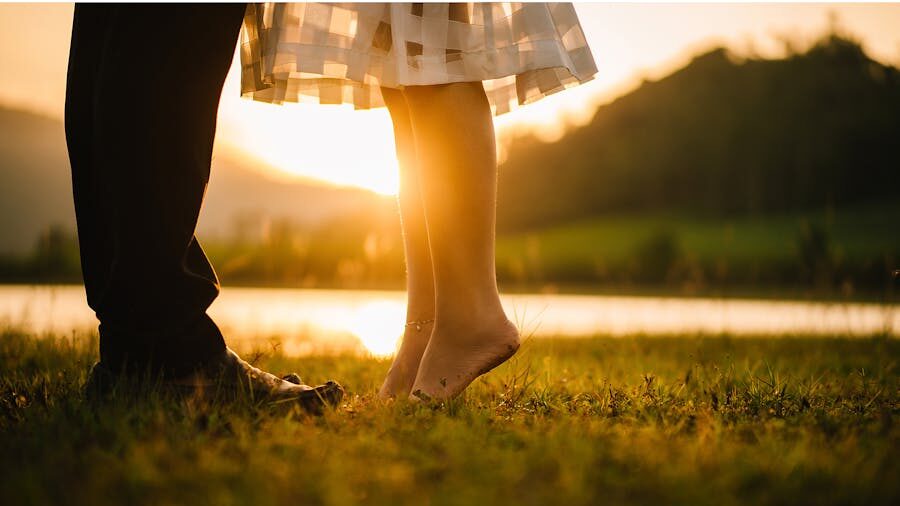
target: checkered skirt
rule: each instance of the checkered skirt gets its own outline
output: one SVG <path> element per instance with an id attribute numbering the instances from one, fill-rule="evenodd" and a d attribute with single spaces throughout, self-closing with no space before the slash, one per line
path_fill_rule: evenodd
<path id="1" fill-rule="evenodd" d="M 379 87 L 402 88 L 406 86 L 482 81 L 494 114 L 498 115 L 561 90 L 590 80 L 597 70 L 572 4 L 568 3 L 491 3 L 278 3 L 250 4 L 247 9 L 241 37 L 242 94 L 267 103 L 308 102 L 327 104 L 349 103 L 359 110 L 384 106 Z"/>

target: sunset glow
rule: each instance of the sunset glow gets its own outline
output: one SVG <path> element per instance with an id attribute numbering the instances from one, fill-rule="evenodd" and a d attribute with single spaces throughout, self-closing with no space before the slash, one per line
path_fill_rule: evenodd
<path id="1" fill-rule="evenodd" d="M 800 46 L 815 40 L 833 24 L 860 39 L 871 56 L 896 66 L 900 61 L 900 5 L 832 4 L 614 4 L 578 3 L 576 9 L 600 71 L 594 81 L 546 98 L 496 119 L 501 160 L 504 155 L 504 139 L 519 132 L 529 132 L 548 142 L 559 138 L 569 125 L 583 124 L 591 118 L 596 106 L 631 90 L 644 79 L 656 79 L 686 64 L 695 54 L 723 44 L 739 54 L 771 57 L 783 54 L 786 39 Z M 217 143 L 240 148 L 281 171 L 281 176 L 297 175 L 339 185 L 359 186 L 384 194 L 396 194 L 398 177 L 390 118 L 386 110 L 354 111 L 349 106 L 289 105 L 279 106 L 253 102 L 239 97 L 239 67 L 233 66 L 222 95 Z M 39 111 L 52 116 L 62 117 L 72 4 L 8 4 L 0 6 L 0 68 L 18 70 L 0 75 L 0 104 Z M 23 45 L 42 58 L 24 58 Z"/>
<path id="2" fill-rule="evenodd" d="M 292 104 L 282 107 L 239 98 L 239 74 L 232 71 L 227 82 L 220 110 L 220 139 L 224 139 L 288 174 L 311 178 L 338 185 L 362 187 L 383 194 L 396 194 L 398 185 L 398 170 L 389 115 L 385 109 L 370 111 L 354 111 L 350 106 L 334 106 L 324 107 L 307 104 Z"/>
<path id="3" fill-rule="evenodd" d="M 561 137 L 569 127 L 589 122 L 597 106 L 632 90 L 645 79 L 657 79 L 688 63 L 694 55 L 723 44 L 739 55 L 783 56 L 786 39 L 799 46 L 813 42 L 833 24 L 863 38 L 873 57 L 898 64 L 900 37 L 892 27 L 900 22 L 900 6 L 801 4 L 668 4 L 664 5 L 579 3 L 575 5 L 599 69 L 595 80 L 546 98 L 495 119 L 500 160 L 504 160 L 506 141 L 513 136 L 529 133 L 548 143 Z M 305 104 L 274 105 L 254 102 L 239 97 L 239 69 L 237 55 L 223 93 L 220 109 L 220 138 L 253 154 L 285 172 L 336 184 L 362 187 L 384 194 L 396 194 L 398 182 L 397 168 L 390 117 L 386 109 L 355 111 L 349 106 Z"/>
<path id="4" fill-rule="evenodd" d="M 395 352 L 402 333 L 405 311 L 403 304 L 390 300 L 375 300 L 363 304 L 355 309 L 345 321 L 347 329 L 360 340 L 365 349 L 375 356 L 390 356 Z"/>

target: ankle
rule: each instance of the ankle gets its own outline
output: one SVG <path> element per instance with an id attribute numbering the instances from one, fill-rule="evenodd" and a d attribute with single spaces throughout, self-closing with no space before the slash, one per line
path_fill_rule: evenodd
<path id="1" fill-rule="evenodd" d="M 422 319 L 408 319 L 405 324 L 404 328 L 403 337 L 404 342 L 420 342 L 425 343 L 429 340 L 433 330 L 435 321 L 433 317 L 432 318 Z"/>
<path id="2" fill-rule="evenodd" d="M 471 294 L 464 296 L 447 297 L 451 301 L 438 300 L 435 309 L 435 317 L 438 323 L 445 322 L 457 322 L 461 324 L 470 323 L 474 326 L 479 326 L 495 324 L 507 320 L 506 315 L 498 295 L 481 297 Z"/>
<path id="3" fill-rule="evenodd" d="M 426 302 L 421 300 L 420 298 L 414 299 L 410 297 L 407 303 L 405 319 L 405 323 L 410 324 L 417 323 L 421 326 L 429 325 L 434 322 L 435 316 L 435 309 L 433 297 Z M 407 325 L 407 330 L 412 326 L 413 325 Z"/>
<path id="4" fill-rule="evenodd" d="M 463 318 L 439 318 L 435 323 L 431 335 L 442 340 L 446 339 L 463 342 L 493 340 L 518 340 L 518 331 L 515 325 L 501 311 L 493 314 L 481 314 L 473 317 Z"/>

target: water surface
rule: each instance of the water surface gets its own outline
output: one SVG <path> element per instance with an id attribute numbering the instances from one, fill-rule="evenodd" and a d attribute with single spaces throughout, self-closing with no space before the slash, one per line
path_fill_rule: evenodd
<path id="1" fill-rule="evenodd" d="M 880 332 L 892 332 L 900 326 L 900 305 L 736 299 L 581 295 L 517 294 L 502 297 L 506 309 L 525 335 L 543 336 L 626 335 L 641 333 L 660 335 L 692 333 L 747 335 L 824 334 L 864 336 Z M 286 353 L 294 354 L 351 349 L 385 356 L 393 351 L 405 323 L 405 291 L 324 290 L 226 287 L 209 311 L 224 331 L 228 342 L 234 346 L 278 343 Z M 0 323 L 38 332 L 64 333 L 94 329 L 97 321 L 86 304 L 82 286 L 8 285 L 0 287 Z"/>

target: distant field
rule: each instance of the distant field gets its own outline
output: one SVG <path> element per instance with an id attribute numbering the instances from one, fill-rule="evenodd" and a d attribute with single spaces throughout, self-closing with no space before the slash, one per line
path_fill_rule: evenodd
<path id="1" fill-rule="evenodd" d="M 264 355 L 258 362 L 277 371 L 296 370 L 311 383 L 338 377 L 350 391 L 345 405 L 319 419 L 250 405 L 229 406 L 154 397 L 141 404 L 120 399 L 108 405 L 91 406 L 82 402 L 78 393 L 96 353 L 94 339 L 43 338 L 6 331 L 0 341 L 0 504 L 433 504 L 599 504 L 897 504 L 900 500 L 900 414 L 899 341 L 884 338 L 848 339 L 817 337 L 770 339 L 714 337 L 528 340 L 517 358 L 473 385 L 466 398 L 441 407 L 379 404 L 372 396 L 388 365 L 386 360 L 349 356 L 291 358 L 275 354 Z"/>
<path id="2" fill-rule="evenodd" d="M 675 215 L 655 215 L 601 218 L 535 231 L 501 236 L 498 240 L 498 269 L 503 279 L 528 283 L 553 282 L 609 282 L 704 286 L 745 285 L 768 283 L 784 287 L 826 285 L 839 290 L 842 284 L 858 289 L 884 291 L 890 267 L 900 268 L 900 203 L 890 203 L 837 212 L 811 213 L 728 220 Z"/>

